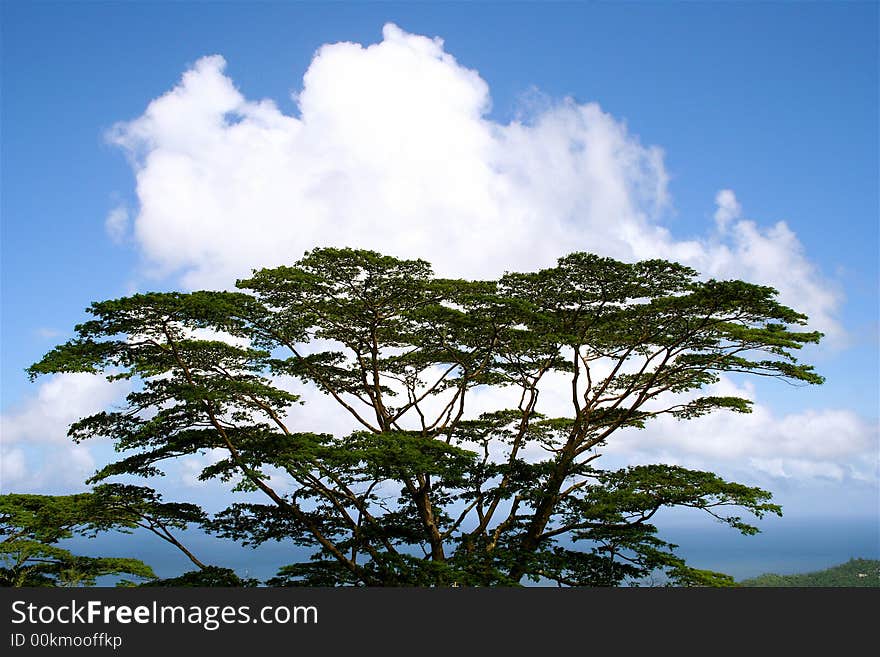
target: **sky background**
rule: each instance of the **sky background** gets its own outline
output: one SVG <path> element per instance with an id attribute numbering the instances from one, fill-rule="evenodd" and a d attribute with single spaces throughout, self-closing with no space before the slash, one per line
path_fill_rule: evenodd
<path id="1" fill-rule="evenodd" d="M 291 262 L 316 245 L 349 245 L 431 260 L 440 274 L 479 276 L 546 266 L 568 251 L 587 250 L 627 260 L 657 256 L 682 261 L 709 276 L 749 280 L 778 287 L 783 302 L 807 313 L 826 340 L 802 353 L 828 379 L 825 385 L 797 389 L 779 382 L 725 378 L 720 387 L 753 398 L 757 410 L 750 416 L 721 415 L 685 425 L 669 423 L 622 438 L 609 455 L 619 462 L 663 460 L 708 469 L 772 490 L 790 517 L 853 517 L 878 527 L 878 9 L 877 3 L 485 3 L 2 3 L 2 354 L 0 490 L 60 493 L 82 489 L 82 479 L 113 454 L 107 444 L 72 446 L 64 435 L 67 423 L 117 402 L 126 390 L 88 376 L 28 380 L 22 370 L 71 333 L 90 302 L 140 291 L 228 287 L 253 267 Z M 181 465 L 162 484 L 171 495 L 206 501 L 216 492 L 194 482 L 195 465 Z"/>

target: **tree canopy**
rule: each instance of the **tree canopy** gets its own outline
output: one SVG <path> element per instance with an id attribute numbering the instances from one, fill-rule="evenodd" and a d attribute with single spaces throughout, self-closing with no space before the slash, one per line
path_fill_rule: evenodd
<path id="1" fill-rule="evenodd" d="M 98 577 L 129 575 L 140 581 L 156 579 L 152 569 L 141 561 L 129 558 L 95 557 L 77 555 L 57 544 L 78 534 L 86 534 L 108 522 L 106 507 L 96 503 L 96 495 L 87 493 L 63 496 L 51 496 L 20 494 L 0 495 L 0 531 L 5 536 L 0 543 L 0 586 L 71 586 L 94 585 Z"/>
<path id="2" fill-rule="evenodd" d="M 659 464 L 602 469 L 603 448 L 620 432 L 640 429 L 664 414 L 684 421 L 717 411 L 750 412 L 748 399 L 705 393 L 726 372 L 811 384 L 823 382 L 811 366 L 799 363 L 793 352 L 822 335 L 804 329 L 807 317 L 777 302 L 774 288 L 737 281 L 700 280 L 695 270 L 659 259 L 628 263 L 579 252 L 561 258 L 555 267 L 483 281 L 437 278 L 426 261 L 398 259 L 362 249 L 314 249 L 293 265 L 255 271 L 237 290 L 152 293 L 93 303 L 75 338 L 55 348 L 29 369 L 31 375 L 87 371 L 137 381 L 124 406 L 80 419 L 69 428 L 74 441 L 108 436 L 121 456 L 92 475 L 96 498 L 116 515 L 99 529 L 144 527 L 184 551 L 169 529 L 193 523 L 213 533 L 252 546 L 274 539 L 310 549 L 311 560 L 282 566 L 272 585 L 517 585 L 528 579 L 567 586 L 618 585 L 661 572 L 674 584 L 731 585 L 726 575 L 691 568 L 660 537 L 652 519 L 661 508 L 692 506 L 746 534 L 758 531 L 741 516 L 781 512 L 767 491 L 726 480 L 712 473 Z M 210 516 L 191 504 L 162 504 L 150 488 L 101 483 L 123 474 L 154 478 L 169 461 L 210 451 L 224 455 L 201 471 L 200 478 L 226 481 L 234 490 L 260 493 Z M 333 434 L 320 416 L 296 426 L 289 411 L 303 402 L 291 381 L 322 391 L 350 418 L 354 431 Z"/>

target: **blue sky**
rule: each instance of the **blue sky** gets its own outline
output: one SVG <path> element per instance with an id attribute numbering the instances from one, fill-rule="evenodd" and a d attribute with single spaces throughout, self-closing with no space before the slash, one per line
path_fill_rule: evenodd
<path id="1" fill-rule="evenodd" d="M 317 175 L 328 153 L 296 143 L 289 158 L 251 145 L 236 152 L 234 124 L 253 127 L 253 140 L 309 132 L 312 142 L 326 138 L 359 166 L 341 172 L 355 187 L 377 179 L 389 197 L 379 202 L 395 235 L 417 230 L 392 245 L 403 255 L 421 255 L 431 228 L 459 212 L 466 227 L 483 217 L 529 207 L 486 263 L 489 270 L 537 266 L 567 250 L 606 250 L 615 257 L 678 256 L 712 275 L 750 278 L 777 286 L 795 307 L 807 309 L 830 339 L 805 354 L 829 380 L 824 386 L 802 389 L 762 382 L 747 390 L 763 409 L 749 425 L 712 426 L 723 435 L 751 432 L 760 460 L 742 449 L 700 447 L 680 438 L 653 452 L 631 444 L 618 457 L 668 457 L 733 473 L 779 492 L 787 506 L 804 515 L 842 508 L 861 515 L 877 513 L 878 329 L 878 11 L 876 3 L 531 4 L 527 3 L 5 3 L 2 18 L 2 405 L 8 471 L 0 489 L 73 487 L 53 474 L 52 460 L 72 459 L 82 470 L 107 455 L 98 448 L 87 455 L 60 450 L 67 415 L 115 397 L 104 389 L 26 379 L 22 370 L 69 333 L 90 302 L 139 290 L 227 285 L 249 267 L 277 261 L 279 244 L 294 257 L 313 245 L 289 224 L 307 225 L 314 240 L 331 239 L 339 229 L 370 246 L 372 224 L 350 224 L 330 175 L 315 210 L 271 176 L 280 160 L 290 167 L 276 177 Z M 435 214 L 414 225 L 397 174 L 415 168 L 407 143 L 431 136 L 435 116 L 439 147 L 451 141 L 478 172 L 487 162 L 526 181 L 525 192 L 487 196 L 445 168 L 416 171 Z M 562 160 L 566 175 L 535 162 L 554 161 L 553 142 L 585 144 L 594 160 Z M 440 268 L 472 267 L 474 260 L 453 242 L 437 252 Z M 251 218 L 237 204 L 264 175 L 270 192 Z M 271 237 L 240 245 L 224 237 L 250 221 Z M 160 157 L 171 153 L 184 159 L 189 187 Z M 189 131 L 218 149 L 209 159 L 194 153 Z M 211 239 L 189 243 L 186 222 L 197 220 Z M 411 65 L 424 74 L 412 89 L 401 83 L 400 72 Z M 352 114 L 376 119 L 377 143 Z M 388 164 L 378 149 L 392 142 L 401 161 Z M 316 58 L 319 47 L 340 42 L 362 44 L 360 49 L 329 48 Z M 361 65 L 366 86 L 342 78 Z M 275 102 L 268 119 L 255 109 L 262 98 Z M 177 87 L 179 104 L 152 104 Z M 508 224 L 487 222 L 487 235 Z M 797 436 L 809 442 L 798 455 Z M 776 453 L 760 440 L 783 445 Z"/>

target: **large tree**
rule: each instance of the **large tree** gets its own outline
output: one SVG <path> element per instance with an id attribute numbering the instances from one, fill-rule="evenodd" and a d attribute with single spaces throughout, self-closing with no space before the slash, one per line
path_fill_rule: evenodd
<path id="1" fill-rule="evenodd" d="M 207 518 L 187 517 L 220 536 L 253 545 L 276 539 L 311 550 L 311 560 L 282 566 L 272 585 L 515 585 L 530 579 L 567 585 L 616 585 L 660 572 L 675 584 L 726 584 L 729 576 L 689 568 L 659 536 L 651 518 L 663 507 L 698 508 L 746 534 L 758 531 L 738 514 L 780 513 L 769 492 L 682 467 L 644 464 L 617 469 L 601 468 L 602 448 L 620 432 L 641 429 L 663 414 L 686 420 L 717 411 L 750 412 L 748 399 L 704 394 L 723 372 L 817 384 L 823 380 L 792 353 L 822 336 L 802 329 L 807 317 L 777 302 L 775 289 L 738 281 L 700 280 L 694 270 L 662 259 L 628 263 L 578 252 L 565 257 L 553 268 L 486 281 L 438 279 L 424 260 L 402 260 L 363 250 L 317 248 L 292 265 L 257 271 L 233 292 L 151 293 L 96 303 L 88 309 L 94 318 L 78 326 L 76 338 L 52 350 L 29 373 L 90 372 L 138 381 L 125 407 L 83 418 L 69 428 L 73 440 L 109 436 L 123 457 L 96 472 L 90 484 L 120 475 L 158 476 L 165 461 L 218 449 L 225 455 L 203 469 L 201 478 L 226 481 L 237 490 L 261 493 Z M 303 400 L 291 391 L 295 378 L 331 397 L 357 429 L 334 436 L 321 416 L 291 422 L 289 409 Z"/>

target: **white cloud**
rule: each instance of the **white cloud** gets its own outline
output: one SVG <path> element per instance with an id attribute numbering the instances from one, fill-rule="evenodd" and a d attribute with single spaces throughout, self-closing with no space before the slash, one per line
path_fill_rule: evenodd
<path id="1" fill-rule="evenodd" d="M 105 230 L 113 242 L 117 244 L 122 243 L 126 236 L 129 224 L 129 214 L 126 206 L 118 206 L 111 210 L 105 220 Z"/>
<path id="2" fill-rule="evenodd" d="M 570 99 L 533 103 L 528 118 L 502 124 L 486 118 L 491 105 L 488 83 L 445 51 L 442 40 L 409 34 L 389 23 L 379 44 L 336 43 L 320 47 L 304 76 L 298 99 L 299 117 L 283 114 L 271 100 L 247 100 L 224 73 L 225 61 L 219 54 L 200 59 L 171 91 L 151 102 L 142 116 L 113 128 L 108 138 L 128 152 L 136 172 L 139 206 L 133 233 L 155 275 L 179 274 L 184 287 L 226 287 L 252 268 L 294 262 L 306 249 L 328 245 L 362 247 L 406 257 L 424 257 L 443 275 L 490 276 L 509 270 L 551 265 L 557 257 L 576 249 L 626 259 L 661 257 L 682 261 L 711 276 L 741 277 L 778 287 L 784 301 L 811 314 L 815 326 L 834 334 L 841 332 L 835 316 L 839 295 L 808 261 L 795 234 L 783 222 L 767 228 L 741 218 L 741 209 L 732 190 L 718 192 L 716 222 L 702 237 L 679 241 L 661 224 L 669 199 L 662 149 L 643 145 L 625 126 L 594 103 L 579 104 Z"/>
<path id="3" fill-rule="evenodd" d="M 2 463 L 0 489 L 5 492 L 52 492 L 84 489 L 84 481 L 95 469 L 96 461 L 93 456 L 94 444 L 89 441 L 76 445 L 66 435 L 70 424 L 81 418 L 109 408 L 130 389 L 130 383 L 122 381 L 112 383 L 99 376 L 87 374 L 60 374 L 48 379 L 40 384 L 35 394 L 17 408 L 0 416 L 0 459 Z"/>
<path id="4" fill-rule="evenodd" d="M 719 278 L 736 277 L 776 287 L 783 302 L 808 315 L 812 326 L 825 332 L 829 340 L 838 345 L 844 338 L 844 332 L 836 317 L 842 295 L 836 286 L 825 280 L 807 257 L 796 235 L 785 222 L 780 221 L 768 227 L 759 226 L 755 221 L 741 218 L 742 209 L 732 190 L 722 190 L 716 197 L 717 209 L 715 215 L 718 230 L 701 249 L 687 258 L 687 262 L 706 275 Z"/>
<path id="5" fill-rule="evenodd" d="M 721 468 L 730 473 L 750 473 L 764 477 L 802 479 L 822 478 L 876 483 L 880 477 L 880 438 L 877 427 L 850 410 L 829 408 L 778 415 L 757 400 L 752 385 L 738 386 L 724 377 L 720 382 L 707 390 L 706 394 L 740 396 L 753 401 L 752 412 L 748 414 L 720 412 L 692 420 L 680 421 L 668 416 L 657 418 L 645 430 L 621 432 L 608 447 L 608 454 L 635 462 L 666 462 L 713 470 Z"/>
<path id="6" fill-rule="evenodd" d="M 5 443 L 31 442 L 56 443 L 67 442 L 66 432 L 69 424 L 84 415 L 98 412 L 120 397 L 129 384 L 122 382 L 109 382 L 102 376 L 80 373 L 56 375 L 40 383 L 36 394 L 17 410 L 2 416 L 3 428 L 3 439 Z"/>
<path id="7" fill-rule="evenodd" d="M 740 218 L 742 210 L 740 205 L 733 191 L 729 189 L 723 189 L 718 192 L 715 199 L 717 208 L 714 217 L 719 231 L 724 232 L 731 221 Z"/>
<path id="8" fill-rule="evenodd" d="M 139 207 L 132 217 L 122 204 L 109 213 L 104 227 L 115 242 L 131 234 L 155 275 L 176 275 L 184 287 L 225 288 L 252 268 L 290 263 L 314 246 L 352 246 L 431 261 L 439 274 L 476 277 L 551 265 L 558 256 L 579 249 L 628 260 L 663 257 L 687 263 L 710 277 L 739 277 L 778 287 L 784 302 L 811 315 L 813 325 L 835 336 L 842 334 L 836 315 L 841 296 L 809 261 L 794 231 L 782 221 L 768 226 L 746 217 L 732 189 L 718 191 L 714 219 L 702 235 L 680 240 L 662 223 L 671 204 L 662 149 L 642 144 L 623 123 L 594 104 L 540 97 L 523 117 L 504 125 L 488 118 L 491 101 L 488 83 L 445 51 L 442 40 L 408 34 L 389 24 L 379 44 L 336 43 L 319 48 L 303 78 L 297 117 L 282 113 L 271 100 L 247 100 L 224 71 L 225 61 L 219 54 L 198 60 L 171 91 L 152 101 L 140 117 L 113 127 L 108 139 L 126 150 L 135 172 Z M 609 448 L 612 456 L 715 466 L 721 462 L 779 477 L 876 478 L 876 430 L 849 411 L 829 409 L 779 417 L 758 403 L 752 415 L 719 414 L 684 424 L 665 419 L 649 430 L 620 436 Z M 123 390 L 89 375 L 64 375 L 43 382 L 33 400 L 3 418 L 2 489 L 35 490 L 54 485 L 80 486 L 95 464 L 87 445 L 74 446 L 65 435 L 68 423 L 113 403 Z M 288 382 L 309 403 L 290 409 L 291 430 L 334 430 L 341 434 L 357 426 L 314 388 Z M 472 412 L 491 409 L 506 393 L 489 391 L 473 396 Z M 178 483 L 191 482 L 202 462 L 196 459 L 182 467 Z M 568 402 L 560 396 L 559 412 L 568 412 Z M 542 392 L 542 401 L 552 406 L 552 396 Z"/>
<path id="9" fill-rule="evenodd" d="M 643 430 L 622 430 L 610 437 L 607 446 L 599 450 L 604 454 L 605 467 L 636 463 L 667 463 L 714 471 L 746 481 L 759 477 L 766 480 L 785 479 L 808 481 L 825 478 L 838 482 L 866 482 L 875 487 L 880 479 L 880 433 L 877 425 L 849 410 L 837 408 L 813 409 L 780 415 L 758 397 L 757 390 L 751 381 L 736 382 L 729 376 L 722 376 L 719 381 L 702 390 L 678 395 L 665 395 L 653 404 L 646 405 L 644 410 L 659 410 L 706 395 L 740 397 L 752 402 L 752 412 L 747 414 L 720 411 L 692 420 L 679 420 L 667 415 L 649 420 Z M 538 410 L 551 417 L 571 416 L 570 389 L 566 375 L 557 374 L 546 378 L 542 387 Z M 532 453 L 533 457 L 547 457 L 536 449 Z M 496 401 L 500 401 L 500 393 L 492 393 Z M 608 370 L 594 374 L 600 379 Z"/>

